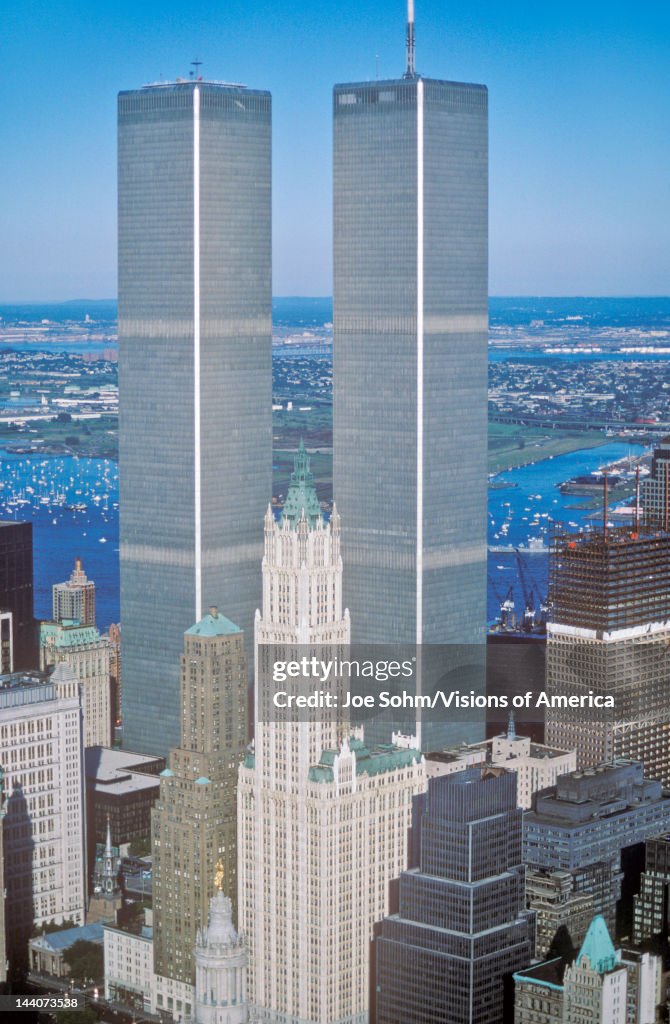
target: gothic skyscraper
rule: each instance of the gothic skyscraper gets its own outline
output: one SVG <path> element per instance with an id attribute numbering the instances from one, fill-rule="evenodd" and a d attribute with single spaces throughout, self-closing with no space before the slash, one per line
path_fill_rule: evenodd
<path id="1" fill-rule="evenodd" d="M 352 615 L 352 642 L 483 645 L 486 616 L 487 363 L 487 89 L 483 86 L 423 78 L 414 71 L 413 14 L 410 10 L 407 71 L 402 79 L 338 85 L 334 88 L 334 493 L 342 518 L 347 557 L 344 597 Z M 474 684 L 483 691 L 484 651 L 477 646 L 465 656 L 481 665 Z M 461 726 L 457 733 L 422 738 L 429 746 L 467 738 Z M 470 739 L 481 736 L 483 723 L 470 726 Z"/>
<path id="2" fill-rule="evenodd" d="M 269 93 L 193 78 L 119 94 L 119 321 L 121 601 L 124 684 L 124 746 L 163 755 L 179 741 L 179 656 L 182 633 L 215 601 L 251 636 L 253 613 L 259 601 L 258 562 L 263 548 L 253 511 L 266 503 L 271 485 L 271 101 Z"/>
<path id="3" fill-rule="evenodd" d="M 274 1024 L 367 1024 L 369 968 L 368 949 L 374 922 L 388 910 L 388 884 L 406 864 L 406 831 L 411 819 L 412 796 L 425 786 L 425 763 L 418 750 L 390 747 L 370 751 L 342 714 L 293 718 L 285 712 L 273 711 L 270 696 L 279 687 L 261 684 L 275 655 L 285 660 L 289 651 L 327 652 L 329 657 L 340 657 L 349 641 L 349 616 L 342 603 L 341 522 L 335 507 L 328 524 L 322 518 L 307 456 L 301 445 L 280 523 L 269 507 L 265 519 L 265 556 L 263 560 L 263 609 L 256 616 L 256 648 L 255 755 L 249 755 L 240 769 L 238 796 L 238 902 L 240 926 L 250 946 L 250 996 L 260 1020 Z M 337 679 L 329 687 L 337 692 Z"/>

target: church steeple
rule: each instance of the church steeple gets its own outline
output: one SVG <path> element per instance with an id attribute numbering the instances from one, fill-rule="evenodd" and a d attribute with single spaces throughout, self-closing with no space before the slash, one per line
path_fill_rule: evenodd
<path id="1" fill-rule="evenodd" d="M 310 469 L 310 460 L 305 448 L 302 438 L 297 453 L 294 459 L 294 467 L 282 515 L 282 523 L 288 522 L 291 527 L 295 527 L 303 514 L 310 528 L 315 527 L 322 517 L 314 480 L 314 476 Z"/>

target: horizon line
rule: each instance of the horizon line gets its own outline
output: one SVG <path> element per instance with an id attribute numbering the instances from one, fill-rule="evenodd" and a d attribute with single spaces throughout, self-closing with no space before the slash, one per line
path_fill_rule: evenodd
<path id="1" fill-rule="evenodd" d="M 507 294 L 490 294 L 487 300 L 504 299 L 571 299 L 575 300 L 586 299 L 670 299 L 670 293 L 620 293 L 608 294 L 586 293 L 563 294 L 535 293 L 511 293 Z M 0 299 L 0 307 L 7 306 L 40 306 L 71 305 L 83 303 L 118 303 L 118 297 L 93 298 L 89 297 L 65 299 Z M 333 300 L 333 295 L 312 295 L 288 294 L 286 295 L 272 295 L 272 301 L 281 300 Z"/>

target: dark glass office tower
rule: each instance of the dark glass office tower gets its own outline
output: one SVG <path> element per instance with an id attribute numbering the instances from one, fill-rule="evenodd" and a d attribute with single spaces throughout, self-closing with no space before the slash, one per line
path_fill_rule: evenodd
<path id="1" fill-rule="evenodd" d="M 430 780 L 427 793 L 415 798 L 410 847 L 410 869 L 400 876 L 397 912 L 380 923 L 373 945 L 374 977 L 371 1021 L 383 1024 L 504 1024 L 512 992 L 507 982 L 513 972 L 529 965 L 533 949 L 535 914 L 525 910 L 522 856 L 522 810 L 516 807 L 516 775 L 500 769 L 476 768 Z"/>
<path id="2" fill-rule="evenodd" d="M 119 95 L 119 302 L 121 586 L 122 648 L 124 679 L 124 746 L 161 755 L 179 742 L 179 657 L 184 631 L 214 603 L 253 637 L 253 614 L 261 599 L 259 570 L 263 537 L 258 528 L 258 509 L 266 506 L 271 489 L 271 103 L 269 93 L 196 79 L 152 86 Z"/>
<path id="3" fill-rule="evenodd" d="M 404 79 L 340 85 L 334 88 L 334 494 L 343 522 L 344 600 L 351 613 L 352 642 L 482 645 L 472 654 L 481 666 L 474 687 L 484 692 L 486 597 L 487 408 L 487 89 L 483 86 L 425 79 L 410 72 Z M 421 734 L 423 750 L 483 736 L 483 719 L 472 723 Z"/>
<path id="4" fill-rule="evenodd" d="M 1 622 L 0 635 L 2 672 L 8 672 L 36 668 L 38 664 L 37 636 L 34 618 L 33 589 L 33 557 L 32 522 L 0 521 L 0 614 Z M 6 614 L 11 613 L 11 619 Z"/>

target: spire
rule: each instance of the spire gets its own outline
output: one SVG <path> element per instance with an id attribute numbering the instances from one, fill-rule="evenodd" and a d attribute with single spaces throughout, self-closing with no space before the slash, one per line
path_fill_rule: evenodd
<path id="1" fill-rule="evenodd" d="M 296 526 L 303 513 L 311 530 L 321 519 L 321 512 L 314 482 L 314 477 L 310 469 L 310 460 L 305 448 L 303 440 L 301 440 L 294 461 L 294 467 L 286 499 L 283 507 L 282 522 L 287 522 L 292 526 Z"/>
<path id="2" fill-rule="evenodd" d="M 407 15 L 406 38 L 406 70 L 404 76 L 407 80 L 416 78 L 415 63 L 415 46 L 414 23 L 414 0 L 407 0 Z"/>
<path id="3" fill-rule="evenodd" d="M 517 736 L 516 736 L 514 715 L 513 711 L 510 711 L 508 722 L 507 737 L 508 741 L 516 740 Z"/>
<path id="4" fill-rule="evenodd" d="M 617 955 L 604 919 L 600 914 L 593 918 L 590 924 L 585 938 L 577 958 L 577 964 L 581 966 L 582 958 L 587 957 L 591 968 L 601 974 L 607 973 L 614 969 L 618 961 Z"/>
<path id="5" fill-rule="evenodd" d="M 108 812 L 107 817 L 106 833 L 105 856 L 107 858 L 111 858 L 113 854 L 111 834 L 110 816 Z"/>

